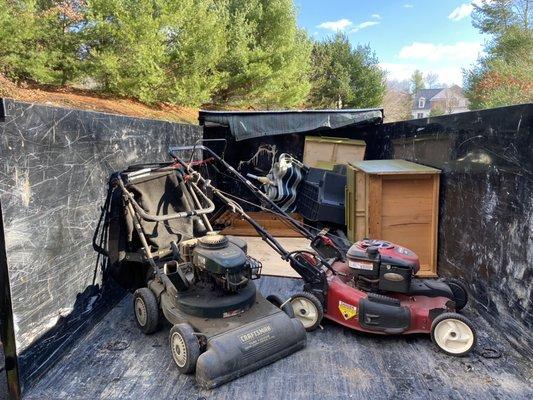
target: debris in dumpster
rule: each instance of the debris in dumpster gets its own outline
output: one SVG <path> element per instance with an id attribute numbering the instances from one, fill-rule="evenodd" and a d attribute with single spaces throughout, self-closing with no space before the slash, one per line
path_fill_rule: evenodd
<path id="1" fill-rule="evenodd" d="M 486 347 L 482 347 L 478 352 L 483 358 L 490 359 L 497 359 L 502 357 L 502 352 L 499 350 L 494 348 Z"/>
<path id="2" fill-rule="evenodd" d="M 345 225 L 345 198 L 346 174 L 315 168 L 310 168 L 298 191 L 297 206 L 297 210 L 305 219 L 315 222 L 331 223 L 338 225 Z"/>
<path id="3" fill-rule="evenodd" d="M 365 154 L 366 144 L 364 141 L 345 138 L 333 137 L 326 137 L 306 136 L 305 140 L 303 161 L 306 166 L 320 168 L 328 170 L 332 170 L 335 164 L 345 164 L 352 162 L 363 160 Z"/>
<path id="4" fill-rule="evenodd" d="M 430 334 L 432 340 L 439 349 L 448 355 L 461 356 L 466 355 L 475 347 L 477 336 L 473 325 L 465 316 L 458 313 L 468 302 L 467 286 L 458 279 L 422 279 L 414 277 L 420 267 L 419 257 L 409 249 L 387 241 L 366 239 L 353 244 L 344 256 L 327 235 L 315 235 L 303 225 L 293 219 L 265 194 L 217 156 L 206 146 L 196 146 L 201 150 L 212 155 L 258 198 L 264 209 L 269 209 L 311 241 L 311 246 L 317 253 L 305 250 L 289 252 L 265 229 L 250 217 L 238 203 L 239 198 L 212 186 L 213 192 L 233 211 L 249 222 L 266 242 L 302 276 L 304 283 L 303 292 L 293 295 L 290 299 L 295 315 L 309 331 L 317 328 L 324 316 L 346 327 L 361 331 L 379 334 L 400 334 L 423 333 Z M 175 155 L 178 150 L 190 150 L 190 147 L 171 148 L 171 153 L 177 161 L 186 164 Z M 199 182 L 209 185 L 200 175 Z"/>
<path id="5" fill-rule="evenodd" d="M 369 160 L 350 163 L 347 167 L 346 206 L 346 221 L 348 238 L 354 242 L 366 237 L 385 238 L 411 249 L 420 256 L 420 269 L 418 277 L 437 277 L 437 256 L 440 170 L 430 167 L 403 160 L 394 159 L 392 160 Z"/>
<path id="6" fill-rule="evenodd" d="M 266 176 L 258 176 L 248 173 L 247 176 L 258 181 L 263 185 L 263 189 L 269 198 L 280 207 L 283 211 L 290 212 L 294 211 L 296 207 L 296 200 L 300 183 L 307 173 L 307 167 L 302 163 L 289 154 L 281 153 L 277 162 L 276 160 L 269 172 Z"/>

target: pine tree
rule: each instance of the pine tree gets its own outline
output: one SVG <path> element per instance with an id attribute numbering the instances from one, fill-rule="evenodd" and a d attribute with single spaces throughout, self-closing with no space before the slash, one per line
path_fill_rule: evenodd
<path id="1" fill-rule="evenodd" d="M 80 52 L 82 44 L 80 32 L 83 28 L 85 20 L 85 0 L 37 0 L 36 28 L 33 49 L 34 57 L 29 68 L 29 72 L 34 80 L 41 83 L 57 84 L 62 85 L 72 81 L 77 76 L 81 63 L 81 57 Z"/>
<path id="2" fill-rule="evenodd" d="M 410 81 L 410 86 L 411 94 L 415 96 L 417 92 L 425 88 L 425 80 L 423 74 L 419 69 L 415 70 L 411 76 Z"/>
<path id="3" fill-rule="evenodd" d="M 166 36 L 165 45 L 165 59 L 163 68 L 166 75 L 164 89 L 161 97 L 166 101 L 186 105 L 196 106 L 210 101 L 213 93 L 221 84 L 221 74 L 217 69 L 217 65 L 220 61 L 226 49 L 225 33 L 226 11 L 223 3 L 210 0 L 168 0 L 164 6 L 163 30 Z"/>
<path id="4" fill-rule="evenodd" d="M 255 107 L 289 107 L 301 104 L 307 95 L 309 88 L 307 76 L 309 65 L 310 43 L 304 32 L 298 29 L 296 22 L 296 14 L 292 0 L 228 0 L 226 26 L 227 49 L 218 66 L 223 81 L 213 100 L 217 103 L 237 106 L 244 104 Z"/>
<path id="5" fill-rule="evenodd" d="M 84 19 L 84 2 L 80 0 L 61 1 L 55 0 L 19 1 L 0 0 L 0 67 L 3 73 L 15 80 L 25 80 L 34 81 L 39 83 L 64 85 L 74 79 L 78 73 L 81 62 L 79 51 L 81 47 L 79 31 Z"/>
<path id="6" fill-rule="evenodd" d="M 34 1 L 4 0 L 0 0 L 0 73 L 14 80 L 20 80 L 31 79 L 31 75 L 30 70 L 32 65 L 33 45 L 35 41 L 35 21 L 36 5 Z"/>
<path id="7" fill-rule="evenodd" d="M 87 39 L 86 43 L 88 51 L 88 73 L 100 83 L 104 91 L 124 96 L 130 96 L 149 103 L 159 100 L 160 91 L 165 81 L 165 75 L 162 67 L 165 59 L 165 45 L 166 35 L 162 28 L 164 0 L 139 0 L 135 1 L 121 0 L 88 0 L 87 28 L 84 33 Z"/>
<path id="8" fill-rule="evenodd" d="M 380 106 L 385 92 L 384 73 L 379 67 L 377 58 L 368 46 L 359 46 L 353 49 L 348 39 L 342 32 L 322 42 L 315 42 L 312 53 L 312 70 L 310 75 L 311 87 L 308 103 L 311 107 L 329 108 L 341 108 L 354 107 L 359 108 Z"/>

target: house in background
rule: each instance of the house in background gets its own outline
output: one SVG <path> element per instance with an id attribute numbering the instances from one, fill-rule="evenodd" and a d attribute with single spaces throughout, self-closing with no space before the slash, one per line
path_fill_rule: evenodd
<path id="1" fill-rule="evenodd" d="M 431 115 L 451 114 L 468 111 L 469 102 L 463 93 L 462 88 L 457 85 L 446 88 L 421 89 L 414 96 L 411 113 L 413 118 L 425 118 Z"/>

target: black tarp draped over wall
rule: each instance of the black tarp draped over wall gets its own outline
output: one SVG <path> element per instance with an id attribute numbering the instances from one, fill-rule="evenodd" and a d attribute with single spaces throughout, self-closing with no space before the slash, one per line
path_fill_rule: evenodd
<path id="1" fill-rule="evenodd" d="M 91 240 L 105 192 L 108 173 L 132 163 L 165 160 L 169 144 L 192 144 L 202 135 L 199 127 L 6 101 L 7 119 L 0 123 L 0 157 L 2 164 L 0 179 L 0 203 L 5 231 L 5 245 L 0 242 L 0 272 L 9 272 L 14 319 L 14 327 L 22 381 L 29 384 L 49 365 L 44 361 L 59 356 L 63 347 L 67 345 L 100 314 L 113 304 L 114 291 L 103 291 L 99 270 L 94 284 L 95 255 L 91 247 Z M 472 289 L 474 305 L 487 319 L 507 333 L 509 340 L 526 353 L 533 354 L 532 333 L 533 217 L 533 104 L 373 126 L 369 125 L 324 132 L 324 136 L 335 136 L 365 139 L 367 143 L 366 159 L 405 159 L 441 169 L 438 266 L 440 274 L 462 276 Z M 302 154 L 305 133 L 244 140 L 238 144 L 229 137 L 227 130 L 206 130 L 206 136 L 230 138 L 226 157 L 234 164 L 250 158 L 261 143 L 276 144 L 280 151 Z M 2 312 L 6 305 L 2 295 Z"/>
<path id="2" fill-rule="evenodd" d="M 110 308 L 120 293 L 115 289 L 102 284 L 102 273 L 95 266 L 96 255 L 91 244 L 93 235 L 107 189 L 107 178 L 111 172 L 122 169 L 130 164 L 168 160 L 167 150 L 170 145 L 192 144 L 202 136 L 200 127 L 196 126 L 77 110 L 34 105 L 6 100 L 6 122 L 0 122 L 0 202 L 4 227 L 6 258 L 0 267 L 9 274 L 15 340 L 21 381 L 23 385 L 31 384 L 70 343 L 100 315 Z"/>

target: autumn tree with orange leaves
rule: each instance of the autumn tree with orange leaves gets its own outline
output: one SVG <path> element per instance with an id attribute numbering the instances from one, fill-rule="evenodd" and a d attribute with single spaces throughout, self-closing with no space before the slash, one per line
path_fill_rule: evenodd
<path id="1" fill-rule="evenodd" d="M 487 108 L 533 102 L 533 32 L 531 18 L 533 6 L 533 0 L 485 0 L 480 4 L 476 5 L 473 14 L 473 25 L 483 33 L 491 35 L 491 39 L 484 50 L 486 54 L 478 60 L 478 64 L 469 70 L 465 71 L 465 84 L 466 94 L 470 101 L 470 108 L 475 109 Z"/>

